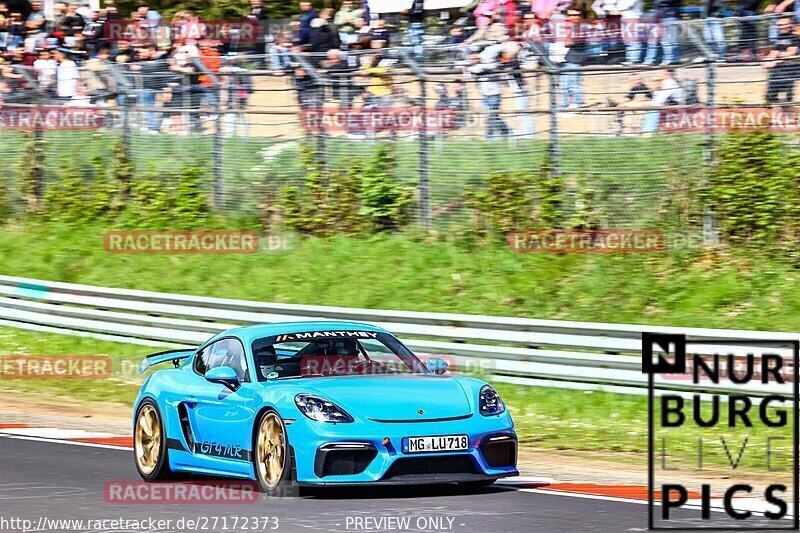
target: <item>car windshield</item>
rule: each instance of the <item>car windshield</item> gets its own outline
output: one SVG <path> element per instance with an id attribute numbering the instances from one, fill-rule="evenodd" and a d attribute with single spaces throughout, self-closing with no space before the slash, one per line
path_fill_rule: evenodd
<path id="1" fill-rule="evenodd" d="M 251 343 L 259 381 L 270 379 L 362 375 L 428 373 L 424 364 L 391 334 L 365 331 L 316 331 L 272 336 L 258 339 Z"/>

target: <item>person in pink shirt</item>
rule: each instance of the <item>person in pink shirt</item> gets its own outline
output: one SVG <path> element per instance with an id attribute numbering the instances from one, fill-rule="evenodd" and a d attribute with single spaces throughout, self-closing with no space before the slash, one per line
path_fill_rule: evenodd
<path id="1" fill-rule="evenodd" d="M 539 19 L 549 19 L 552 13 L 560 13 L 564 12 L 573 4 L 573 0 L 531 0 L 531 11 L 535 13 Z"/>

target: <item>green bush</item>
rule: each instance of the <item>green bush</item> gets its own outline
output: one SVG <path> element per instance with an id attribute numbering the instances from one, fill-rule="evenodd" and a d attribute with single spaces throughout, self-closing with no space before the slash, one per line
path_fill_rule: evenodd
<path id="1" fill-rule="evenodd" d="M 413 188 L 399 184 L 394 175 L 396 164 L 394 154 L 388 145 L 383 145 L 371 159 L 365 169 L 361 178 L 362 189 L 361 196 L 361 208 L 360 212 L 369 230 L 376 232 L 399 229 L 408 220 Z"/>
<path id="2" fill-rule="evenodd" d="M 489 175 L 482 187 L 474 187 L 467 191 L 467 204 L 478 212 L 482 219 L 479 225 L 487 224 L 495 233 L 504 234 L 514 230 L 530 230 L 533 219 L 534 204 L 533 183 L 529 174 L 521 172 L 497 172 Z"/>
<path id="3" fill-rule="evenodd" d="M 467 204 L 479 214 L 479 226 L 488 225 L 490 230 L 499 234 L 505 234 L 513 230 L 552 229 L 562 227 L 564 216 L 564 179 L 553 168 L 549 155 L 545 155 L 538 170 L 531 172 L 496 172 L 489 175 L 483 183 L 469 188 L 466 194 Z"/>
<path id="4" fill-rule="evenodd" d="M 722 235 L 731 242 L 743 242 L 764 244 L 773 243 L 780 237 L 789 237 L 793 241 L 798 231 L 800 208 L 800 171 L 797 166 L 800 161 L 800 151 L 792 150 L 778 139 L 774 133 L 766 131 L 736 131 L 725 135 L 718 150 L 718 165 L 701 193 L 704 204 L 716 215 Z"/>
<path id="5" fill-rule="evenodd" d="M 163 174 L 151 173 L 133 180 L 128 206 L 120 220 L 125 226 L 141 229 L 159 229 L 182 230 L 203 228 L 210 215 L 210 207 L 207 199 L 202 190 L 202 185 L 206 177 L 202 169 L 190 167 L 177 174 Z"/>
<path id="6" fill-rule="evenodd" d="M 408 220 L 413 188 L 398 183 L 395 174 L 396 161 L 390 149 L 384 144 L 364 167 L 355 162 L 342 169 L 331 170 L 322 166 L 309 146 L 301 147 L 301 156 L 306 176 L 302 185 L 288 185 L 283 187 L 278 202 L 278 210 L 285 226 L 303 234 L 316 236 L 351 235 L 367 232 L 375 233 L 400 229 Z"/>

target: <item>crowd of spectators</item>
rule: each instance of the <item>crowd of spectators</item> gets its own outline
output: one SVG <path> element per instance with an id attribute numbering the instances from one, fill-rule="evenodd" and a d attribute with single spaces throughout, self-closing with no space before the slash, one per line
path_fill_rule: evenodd
<path id="1" fill-rule="evenodd" d="M 270 26 L 270 7 L 261 0 L 252 0 L 248 19 L 259 24 L 259 38 L 245 42 L 234 29 L 224 28 L 211 36 L 193 31 L 206 25 L 195 13 L 183 10 L 167 18 L 145 5 L 122 15 L 112 0 L 105 0 L 95 12 L 83 1 L 58 2 L 46 16 L 41 0 L 32 0 L 27 10 L 12 10 L 0 0 L 0 103 L 43 101 L 70 106 L 135 104 L 143 109 L 141 127 L 148 132 L 201 130 L 204 120 L 225 111 L 228 133 L 248 132 L 246 109 L 255 87 L 245 67 L 270 70 L 272 74 L 293 79 L 301 108 L 315 108 L 332 99 L 345 108 L 357 105 L 368 109 L 421 103 L 392 79 L 398 57 L 386 49 L 401 45 L 422 64 L 435 61 L 455 68 L 458 78 L 435 86 L 436 107 L 463 111 L 471 105 L 466 84 L 472 83 L 486 115 L 486 135 L 494 139 L 513 133 L 500 111 L 505 95 L 519 111 L 531 107 L 530 72 L 543 63 L 561 66 L 559 105 L 565 109 L 585 107 L 581 66 L 600 63 L 663 65 L 657 88 L 645 88 L 641 79 L 628 101 L 669 102 L 677 100 L 670 85 L 676 78 L 669 66 L 694 59 L 682 44 L 678 22 L 683 12 L 683 0 L 654 0 L 652 10 L 644 11 L 644 0 L 594 0 L 589 14 L 574 7 L 571 0 L 476 0 L 446 21 L 432 20 L 422 0 L 406 0 L 404 9 L 391 15 L 371 13 L 367 0 L 341 0 L 317 12 L 311 1 L 299 1 L 296 16 L 281 26 Z M 764 25 L 748 18 L 726 26 L 726 17 L 755 15 L 759 1 L 741 0 L 736 4 L 713 0 L 700 25 L 704 39 L 719 61 L 761 60 L 769 79 L 767 102 L 791 101 L 799 69 L 795 63 L 800 35 L 800 0 L 776 0 L 763 11 L 768 14 L 783 13 Z M 533 135 L 531 118 L 520 115 L 519 135 Z"/>

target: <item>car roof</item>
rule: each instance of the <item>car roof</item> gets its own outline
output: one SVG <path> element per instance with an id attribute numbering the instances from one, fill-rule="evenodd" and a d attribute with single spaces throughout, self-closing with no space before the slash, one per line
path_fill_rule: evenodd
<path id="1" fill-rule="evenodd" d="M 256 339 L 275 335 L 311 332 L 318 331 L 335 331 L 339 330 L 358 331 L 366 331 L 382 333 L 389 333 L 382 328 L 366 323 L 351 321 L 299 321 L 295 322 L 283 322 L 251 325 L 230 329 L 216 335 L 206 343 L 222 337 L 235 336 L 240 338 L 243 342 L 248 343 Z"/>

